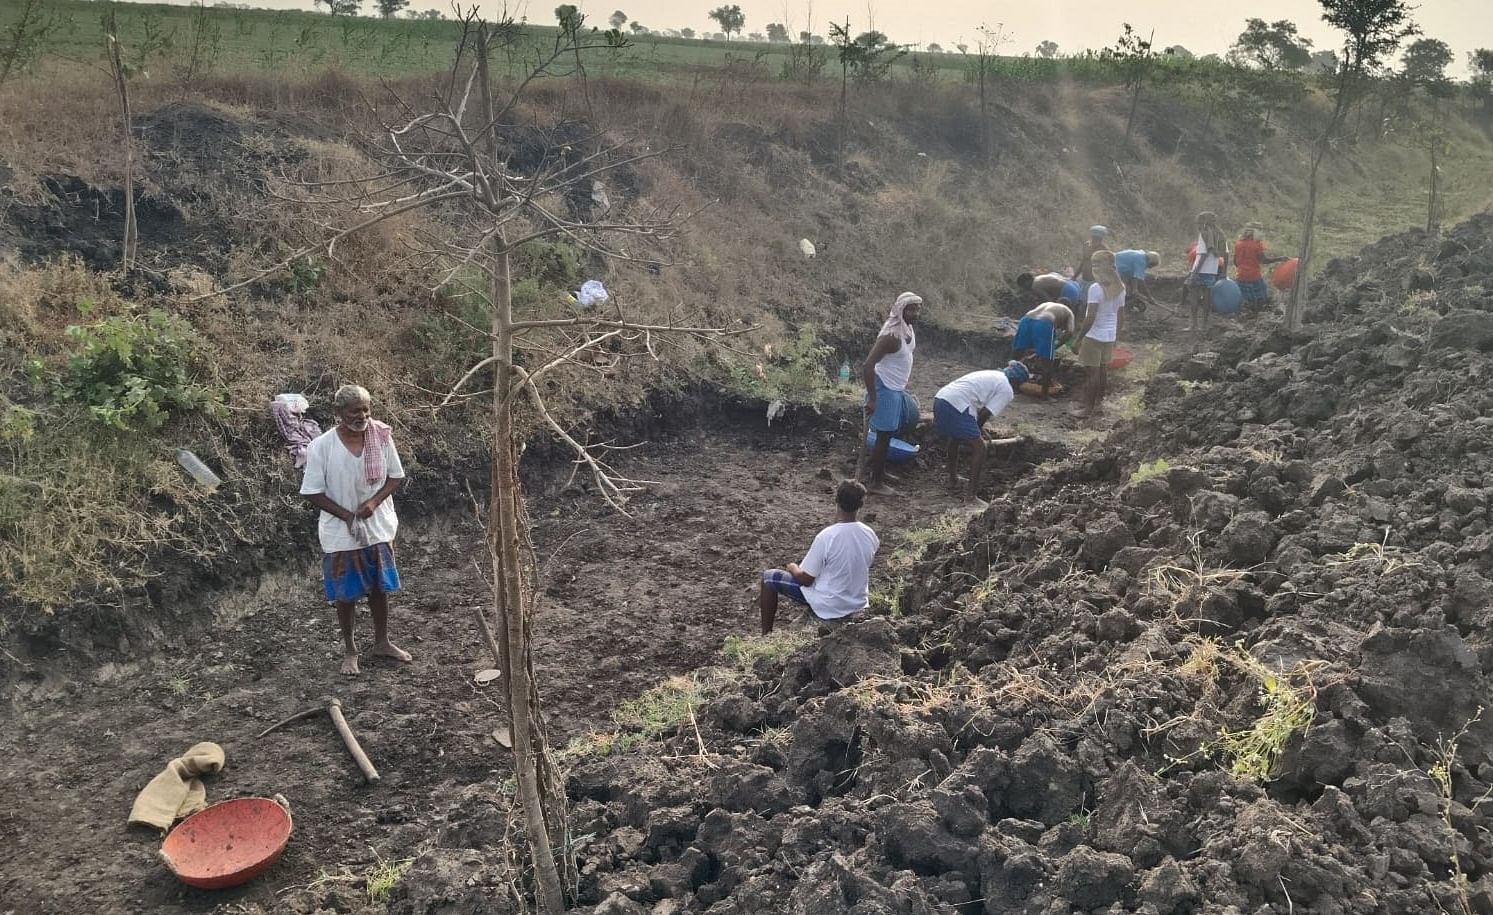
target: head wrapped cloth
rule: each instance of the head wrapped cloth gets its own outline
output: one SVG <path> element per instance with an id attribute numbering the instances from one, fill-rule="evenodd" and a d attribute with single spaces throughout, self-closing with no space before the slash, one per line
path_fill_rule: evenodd
<path id="1" fill-rule="evenodd" d="M 1204 211 L 1198 214 L 1199 232 L 1210 255 L 1221 255 L 1225 253 L 1226 242 L 1222 232 L 1219 227 L 1217 215 L 1211 211 Z"/>
<path id="2" fill-rule="evenodd" d="M 905 341 L 911 338 L 914 333 L 911 326 L 905 321 L 904 312 L 907 306 L 922 303 L 922 298 L 913 292 L 905 292 L 898 296 L 891 308 L 889 315 L 880 330 L 878 336 L 896 335 L 899 340 Z"/>

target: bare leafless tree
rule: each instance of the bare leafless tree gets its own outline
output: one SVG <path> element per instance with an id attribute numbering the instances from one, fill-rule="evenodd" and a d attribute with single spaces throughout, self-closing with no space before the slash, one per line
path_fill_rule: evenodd
<path id="1" fill-rule="evenodd" d="M 287 182 L 284 194 L 306 209 L 319 240 L 241 284 L 249 283 L 316 251 L 336 263 L 343 241 L 384 222 L 423 211 L 405 261 L 429 272 L 432 293 L 466 286 L 492 307 L 491 326 L 466 328 L 489 339 L 492 352 L 457 379 L 442 404 L 470 398 L 462 392 L 478 378 L 491 381 L 492 425 L 491 493 L 486 519 L 493 585 L 493 616 L 478 610 L 484 640 L 504 674 L 516 788 L 532 864 L 534 901 L 539 912 L 552 915 L 565 909 L 566 886 L 574 886 L 561 780 L 547 741 L 531 651 L 538 575 L 518 465 L 522 443 L 535 428 L 545 427 L 572 450 L 578 470 L 587 471 L 603 499 L 620 512 L 641 483 L 620 473 L 609 463 L 609 447 L 567 430 L 545 401 L 549 375 L 594 370 L 596 358 L 657 357 L 659 349 L 689 338 L 714 344 L 733 331 L 687 323 L 633 321 L 620 306 L 566 317 L 516 317 L 513 306 L 514 254 L 537 240 L 559 240 L 612 261 L 641 260 L 637 249 L 670 237 L 688 215 L 638 204 L 593 205 L 596 182 L 665 152 L 611 138 L 593 125 L 567 124 L 567 130 L 548 133 L 525 122 L 524 98 L 538 80 L 567 74 L 585 52 L 626 41 L 616 32 L 585 31 L 578 16 L 563 17 L 553 42 L 536 51 L 530 34 L 511 19 L 485 22 L 473 11 L 462 16 L 462 38 L 449 79 L 435 98 L 417 103 L 396 99 L 394 119 L 362 144 L 372 166 L 370 176 L 347 179 Z M 489 71 L 490 59 L 502 51 L 533 55 L 518 78 L 500 85 Z"/>
<path id="2" fill-rule="evenodd" d="M 124 228 L 120 266 L 127 273 L 134 266 L 138 245 L 138 230 L 135 212 L 135 187 L 132 114 L 128 82 L 131 71 L 123 58 L 114 12 L 111 6 L 106 17 L 106 48 L 110 72 L 120 107 L 122 132 L 121 148 L 123 164 Z"/>

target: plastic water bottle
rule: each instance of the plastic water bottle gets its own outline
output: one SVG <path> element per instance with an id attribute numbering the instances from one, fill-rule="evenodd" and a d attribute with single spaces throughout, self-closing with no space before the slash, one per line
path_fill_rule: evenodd
<path id="1" fill-rule="evenodd" d="M 851 367 L 848 358 L 842 362 L 839 371 L 838 376 L 840 384 L 848 384 L 851 377 Z"/>
<path id="2" fill-rule="evenodd" d="M 200 484 L 211 492 L 221 485 L 222 480 L 193 453 L 184 449 L 177 451 L 177 462 Z"/>

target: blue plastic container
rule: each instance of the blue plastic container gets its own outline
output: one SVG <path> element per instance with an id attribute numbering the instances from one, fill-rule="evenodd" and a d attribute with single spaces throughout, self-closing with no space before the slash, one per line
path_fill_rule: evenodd
<path id="1" fill-rule="evenodd" d="M 887 462 L 897 464 L 907 463 L 916 458 L 920 450 L 919 446 L 915 445 L 894 437 L 891 441 L 887 455 Z M 868 433 L 865 443 L 866 448 L 870 449 L 874 447 L 877 433 L 873 431 Z"/>
<path id="2" fill-rule="evenodd" d="M 1230 279 L 1221 279 L 1213 286 L 1211 292 L 1213 307 L 1217 313 L 1227 315 L 1237 313 L 1242 303 L 1242 291 L 1237 283 Z"/>

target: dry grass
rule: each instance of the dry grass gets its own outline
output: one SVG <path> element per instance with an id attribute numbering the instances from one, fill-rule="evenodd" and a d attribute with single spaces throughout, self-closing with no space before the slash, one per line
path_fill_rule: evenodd
<path id="1" fill-rule="evenodd" d="M 1147 595 L 1161 600 L 1176 623 L 1184 625 L 1197 624 L 1198 620 L 1181 618 L 1178 611 L 1186 603 L 1200 603 L 1210 594 L 1238 581 L 1248 574 L 1246 570 L 1211 567 L 1204 561 L 1200 544 L 1194 536 L 1190 557 L 1185 563 L 1169 563 L 1151 567 L 1146 573 L 1144 585 Z"/>

